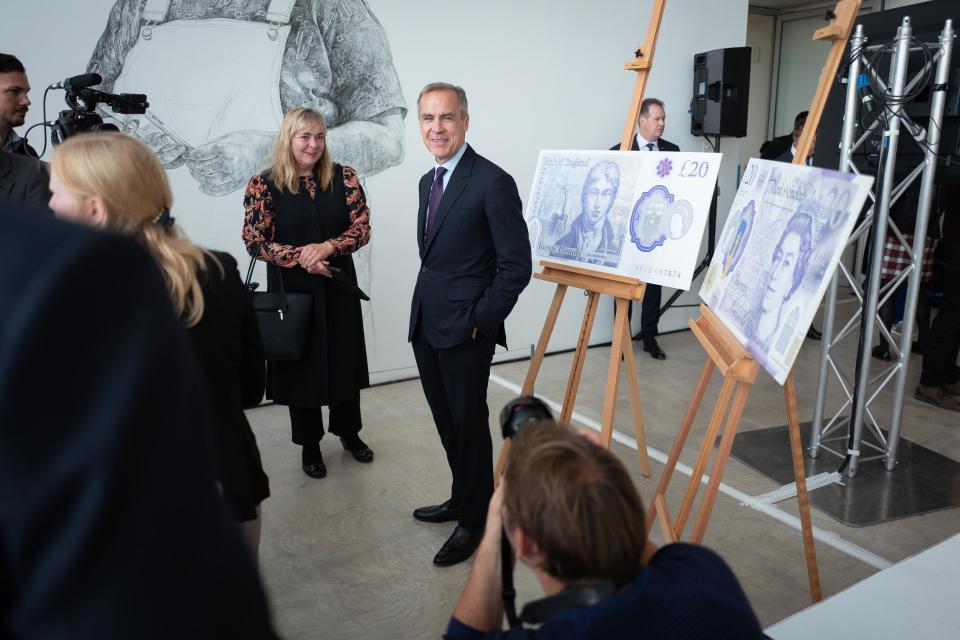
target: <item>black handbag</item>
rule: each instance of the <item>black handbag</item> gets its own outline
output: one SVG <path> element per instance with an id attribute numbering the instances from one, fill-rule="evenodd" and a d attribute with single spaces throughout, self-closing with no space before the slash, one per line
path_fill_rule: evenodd
<path id="1" fill-rule="evenodd" d="M 286 293 L 284 289 L 282 275 L 278 266 L 268 262 L 268 269 L 272 266 L 277 272 L 277 278 L 280 288 L 279 292 L 258 292 L 259 283 L 251 282 L 257 257 L 252 257 L 245 282 L 257 318 L 266 360 L 299 360 L 303 357 L 310 326 L 312 302 L 312 295 L 304 293 Z M 259 248 L 255 256 L 259 254 Z"/>

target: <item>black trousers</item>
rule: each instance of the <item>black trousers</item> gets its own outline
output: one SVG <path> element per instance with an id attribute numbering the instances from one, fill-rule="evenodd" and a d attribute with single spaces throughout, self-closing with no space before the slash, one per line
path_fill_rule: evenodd
<path id="1" fill-rule="evenodd" d="M 319 443 L 324 434 L 322 407 L 304 407 L 288 406 L 292 431 L 292 441 L 296 444 L 301 446 Z M 332 434 L 339 436 L 346 436 L 358 433 L 362 427 L 359 396 L 354 400 L 340 404 L 330 405 L 329 430 Z"/>
<path id="2" fill-rule="evenodd" d="M 933 321 L 928 338 L 927 344 L 923 345 L 924 352 L 920 384 L 937 387 L 958 381 L 957 357 L 960 346 L 960 242 L 944 240 L 942 241 L 946 266 L 944 277 L 944 289 L 939 310 Z"/>
<path id="3" fill-rule="evenodd" d="M 495 347 L 495 341 L 478 335 L 477 339 L 470 339 L 455 347 L 447 349 L 436 349 L 418 335 L 412 344 L 424 392 L 432 413 L 452 474 L 451 505 L 460 509 L 459 525 L 479 533 L 484 528 L 489 501 L 493 492 L 492 444 L 489 427 L 489 412 L 487 404 L 487 388 L 491 363 Z"/>
<path id="4" fill-rule="evenodd" d="M 655 338 L 658 334 L 658 328 L 659 312 L 661 304 L 662 289 L 661 285 L 647 284 L 641 306 L 641 328 L 638 336 L 643 340 L 647 340 Z M 628 307 L 628 319 L 632 319 L 632 312 L 633 302 Z"/>

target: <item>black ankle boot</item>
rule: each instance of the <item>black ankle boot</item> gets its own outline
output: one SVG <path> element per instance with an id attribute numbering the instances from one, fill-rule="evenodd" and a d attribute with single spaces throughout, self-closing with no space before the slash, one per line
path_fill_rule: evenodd
<path id="1" fill-rule="evenodd" d="M 345 436 L 341 436 L 340 440 L 344 449 L 351 453 L 358 462 L 366 463 L 373 462 L 374 454 L 371 448 L 360 438 L 358 434 L 352 434 Z"/>
<path id="2" fill-rule="evenodd" d="M 309 476 L 313 478 L 321 478 L 325 477 L 327 472 L 318 443 L 314 445 L 305 445 L 302 449 L 302 467 L 304 472 Z"/>

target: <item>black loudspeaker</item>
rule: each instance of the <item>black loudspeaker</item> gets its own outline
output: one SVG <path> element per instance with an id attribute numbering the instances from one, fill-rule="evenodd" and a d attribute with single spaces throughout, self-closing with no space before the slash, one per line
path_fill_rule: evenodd
<path id="1" fill-rule="evenodd" d="M 694 58 L 694 74 L 693 97 L 691 104 L 691 132 L 695 135 L 715 135 L 733 137 L 743 137 L 747 135 L 747 122 L 751 57 L 751 47 L 734 47 L 696 54 Z"/>

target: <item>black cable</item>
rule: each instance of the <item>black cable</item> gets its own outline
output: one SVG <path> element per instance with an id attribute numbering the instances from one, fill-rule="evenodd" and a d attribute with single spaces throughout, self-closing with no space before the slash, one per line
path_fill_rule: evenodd
<path id="1" fill-rule="evenodd" d="M 24 144 L 28 145 L 28 136 L 33 129 L 39 126 L 51 127 L 51 125 L 47 122 L 46 113 L 46 107 L 47 95 L 50 89 L 48 86 L 44 93 L 42 111 L 42 121 L 33 125 L 26 130 L 23 136 Z M 38 157 L 43 157 L 47 149 L 47 142 L 48 138 L 44 134 L 44 143 L 42 151 L 38 155 Z"/>
<path id="2" fill-rule="evenodd" d="M 854 446 L 854 427 L 856 415 L 857 389 L 855 384 L 853 391 L 853 395 L 851 399 L 851 413 L 848 428 L 847 451 L 836 473 L 842 474 L 852 458 L 851 452 Z M 862 355 L 868 347 L 866 341 L 872 342 L 872 335 L 868 336 L 864 330 L 864 322 L 861 321 L 858 344 L 854 380 L 860 380 L 862 372 Z M 879 199 L 874 205 L 874 216 L 868 242 L 868 247 L 871 253 L 876 245 L 876 235 L 879 231 Z M 885 168 L 884 163 L 889 143 L 886 139 L 882 145 L 874 185 L 882 185 Z M 867 275 L 864 291 L 865 296 L 870 289 L 872 278 L 872 269 Z M 866 306 L 864 306 L 862 312 L 865 321 Z M 872 261 L 876 256 L 870 255 Z M 882 190 L 882 186 L 877 187 Z"/>
<path id="3" fill-rule="evenodd" d="M 42 104 L 42 116 L 44 123 L 47 123 L 47 98 L 50 87 L 48 86 L 44 92 Z M 47 135 L 44 135 L 44 141 L 43 150 L 40 154 L 41 157 L 46 153 L 48 140 L 49 139 Z"/>

